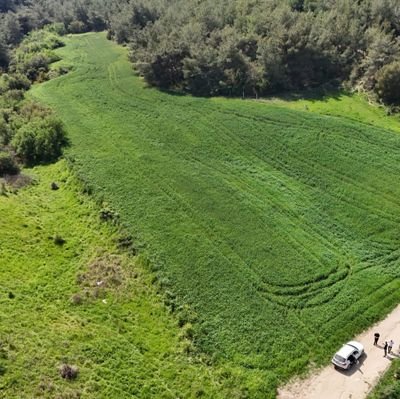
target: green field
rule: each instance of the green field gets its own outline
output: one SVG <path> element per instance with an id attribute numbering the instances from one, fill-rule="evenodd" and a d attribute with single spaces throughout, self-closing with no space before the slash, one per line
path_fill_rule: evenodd
<path id="1" fill-rule="evenodd" d="M 0 197 L 0 398 L 9 399 L 56 398 L 61 399 L 98 398 L 194 398 L 203 395 L 219 398 L 235 397 L 235 390 L 230 388 L 229 376 L 221 376 L 218 371 L 196 361 L 186 354 L 187 338 L 145 279 L 138 260 L 117 249 L 115 240 L 119 237 L 118 231 L 108 224 L 100 222 L 97 206 L 81 193 L 80 187 L 68 171 L 64 163 L 37 168 L 28 172 L 37 183 L 14 194 Z M 63 362 L 79 366 L 78 380 L 67 382 L 60 377 L 58 368 Z M 65 240 L 64 246 L 56 245 L 53 238 L 57 235 Z M 55 180 L 60 186 L 59 191 L 52 191 L 49 186 Z M 82 303 L 76 302 L 77 294 L 82 297 Z M 99 288 L 96 281 L 105 282 Z"/>
<path id="2" fill-rule="evenodd" d="M 307 365 L 326 363 L 338 345 L 390 311 L 400 300 L 399 260 L 400 194 L 400 135 L 392 130 L 361 123 L 351 118 L 343 118 L 290 109 L 286 106 L 237 100 L 196 98 L 165 93 L 149 88 L 134 74 L 125 49 L 107 41 L 104 34 L 87 34 L 69 38 L 59 53 L 73 69 L 68 75 L 35 87 L 32 95 L 55 108 L 67 127 L 72 143 L 67 155 L 74 159 L 74 168 L 98 197 L 120 213 L 122 221 L 135 237 L 142 254 L 149 259 L 149 270 L 171 300 L 179 304 L 189 304 L 197 316 L 194 322 L 195 343 L 200 350 L 211 355 L 215 363 L 229 367 L 246 397 L 273 397 L 277 385 L 295 373 L 303 372 Z"/>

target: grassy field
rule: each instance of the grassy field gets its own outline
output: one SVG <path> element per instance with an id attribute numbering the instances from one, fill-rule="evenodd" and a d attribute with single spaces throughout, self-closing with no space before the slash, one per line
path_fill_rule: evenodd
<path id="1" fill-rule="evenodd" d="M 378 384 L 370 394 L 367 399 L 396 399 L 400 397 L 400 359 L 395 359 L 397 360 L 393 360 L 389 370 L 385 374 Z"/>
<path id="2" fill-rule="evenodd" d="M 400 132 L 400 119 L 398 115 L 387 115 L 387 110 L 383 107 L 369 104 L 365 96 L 356 93 L 311 91 L 308 93 L 306 92 L 278 98 L 271 98 L 264 101 L 268 104 L 273 104 L 286 107 L 291 109 L 344 118 L 378 127 Z"/>
<path id="3" fill-rule="evenodd" d="M 106 40 L 104 34 L 87 34 L 69 38 L 59 53 L 73 69 L 68 75 L 35 87 L 33 96 L 54 107 L 67 126 L 72 142 L 68 154 L 75 160 L 74 168 L 98 197 L 120 213 L 121 219 L 134 236 L 143 256 L 148 259 L 149 270 L 172 302 L 189 304 L 196 315 L 194 326 L 195 343 L 203 351 L 212 355 L 215 362 L 231 370 L 244 397 L 274 397 L 276 386 L 308 365 L 325 363 L 341 343 L 389 312 L 400 299 L 398 231 L 400 226 L 400 135 L 391 130 L 345 118 L 289 109 L 288 105 L 236 100 L 195 98 L 164 93 L 146 87 L 134 74 L 126 56 L 126 50 Z"/>
<path id="4" fill-rule="evenodd" d="M 161 300 L 143 277 L 137 260 L 116 248 L 117 230 L 110 225 L 100 221 L 97 206 L 81 193 L 80 187 L 68 172 L 64 163 L 30 170 L 37 183 L 14 194 L 0 197 L 0 398 L 9 399 L 55 398 L 62 399 L 95 398 L 194 398 L 202 396 L 220 398 L 235 397 L 234 383 L 229 389 L 229 377 L 218 374 L 218 370 L 205 366 L 186 354 L 187 342 L 183 329 L 178 328 L 176 320 L 168 313 Z M 62 380 L 57 369 L 64 363 L 75 365 L 80 369 L 76 381 Z M 53 180 L 60 185 L 59 191 L 51 191 L 50 186 Z M 58 246 L 53 238 L 57 236 L 66 242 Z"/>

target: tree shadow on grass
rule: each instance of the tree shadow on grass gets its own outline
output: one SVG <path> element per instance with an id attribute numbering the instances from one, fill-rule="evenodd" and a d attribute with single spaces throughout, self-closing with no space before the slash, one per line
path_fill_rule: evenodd
<path id="1" fill-rule="evenodd" d="M 225 93 L 213 94 L 215 95 L 209 94 L 190 92 L 181 89 L 177 89 L 154 86 L 144 80 L 143 88 L 146 90 L 156 90 L 161 93 L 173 97 L 190 97 L 200 99 L 209 99 L 218 98 L 253 101 L 264 101 L 279 100 L 291 102 L 306 100 L 312 103 L 321 102 L 327 102 L 331 100 L 335 100 L 340 101 L 343 96 L 350 95 L 351 93 L 341 88 L 336 84 L 333 84 L 301 90 L 286 90 L 264 94 L 257 96 L 253 93 L 245 93 L 245 97 L 238 95 L 232 95 Z"/>
<path id="2" fill-rule="evenodd" d="M 243 97 L 238 95 L 229 95 L 222 93 L 221 94 L 209 95 L 197 93 L 193 93 L 177 90 L 157 87 L 147 84 L 143 88 L 148 89 L 157 90 L 162 93 L 172 97 L 189 97 L 207 99 L 217 98 L 251 100 L 255 101 L 272 100 L 276 99 L 286 101 L 294 101 L 306 100 L 312 102 L 326 102 L 333 99 L 339 101 L 343 95 L 351 94 L 350 93 L 342 89 L 335 87 L 306 89 L 297 91 L 285 91 L 257 96 L 253 94 L 247 94 Z"/>
<path id="3" fill-rule="evenodd" d="M 350 94 L 342 89 L 332 87 L 330 88 L 318 88 L 299 91 L 287 92 L 278 93 L 265 99 L 278 99 L 286 101 L 294 101 L 306 100 L 312 102 L 325 102 L 332 99 L 339 100 L 343 95 Z"/>

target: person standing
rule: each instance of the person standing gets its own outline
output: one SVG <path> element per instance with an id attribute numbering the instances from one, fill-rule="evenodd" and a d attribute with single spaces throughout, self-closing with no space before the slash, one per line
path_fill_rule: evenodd
<path id="1" fill-rule="evenodd" d="M 388 353 L 390 354 L 394 345 L 394 341 L 392 340 L 390 340 L 388 344 Z"/>
<path id="2" fill-rule="evenodd" d="M 378 342 L 380 335 L 377 331 L 374 335 L 374 345 L 375 347 L 378 343 Z"/>
<path id="3" fill-rule="evenodd" d="M 383 348 L 384 350 L 384 357 L 388 356 L 387 355 L 388 343 L 386 340 Z"/>

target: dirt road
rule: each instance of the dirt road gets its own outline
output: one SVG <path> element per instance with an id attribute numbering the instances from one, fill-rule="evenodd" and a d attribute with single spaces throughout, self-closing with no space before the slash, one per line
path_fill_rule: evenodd
<path id="1" fill-rule="evenodd" d="M 383 373 L 387 370 L 393 358 L 399 357 L 398 350 L 400 342 L 400 304 L 387 318 L 371 327 L 371 328 L 355 338 L 355 340 L 361 342 L 364 346 L 366 354 L 360 358 L 359 364 L 349 371 L 338 371 L 334 369 L 333 365 L 330 365 L 312 375 L 307 379 L 293 382 L 279 390 L 278 399 L 364 399 Z M 383 344 L 385 340 L 393 339 L 395 343 L 393 353 L 387 357 L 383 357 L 384 353 L 382 348 L 373 345 L 373 336 L 375 332 L 380 332 L 380 337 L 379 344 Z"/>

